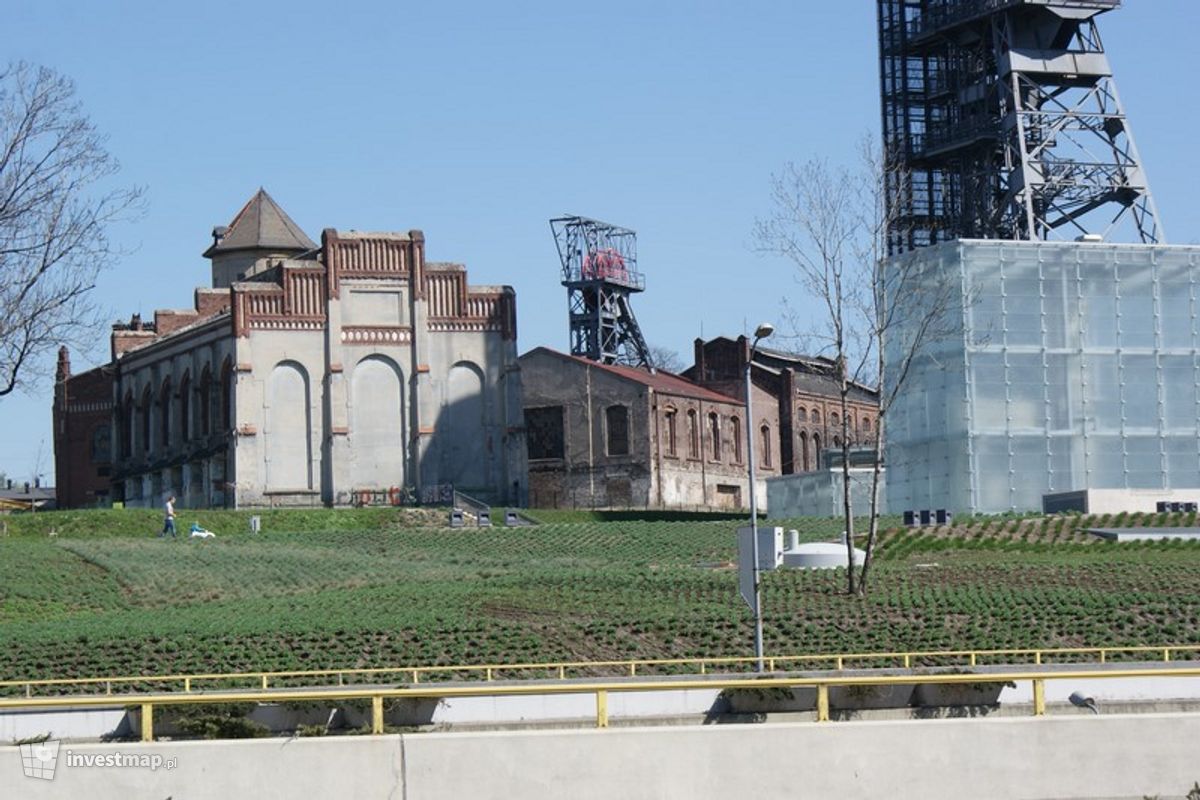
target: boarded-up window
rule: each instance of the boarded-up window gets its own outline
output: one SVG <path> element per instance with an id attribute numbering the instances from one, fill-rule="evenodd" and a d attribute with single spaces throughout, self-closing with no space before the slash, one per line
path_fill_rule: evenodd
<path id="1" fill-rule="evenodd" d="M 530 460 L 549 459 L 563 459 L 564 453 L 563 406 L 529 408 L 524 411 L 527 430 L 527 440 L 528 456 Z"/>
<path id="2" fill-rule="evenodd" d="M 606 408 L 607 453 L 611 456 L 619 456 L 628 455 L 629 449 L 628 410 L 625 406 L 616 405 Z"/>
<path id="3" fill-rule="evenodd" d="M 677 455 L 677 411 L 673 408 L 667 410 L 665 414 L 666 438 L 666 453 L 671 456 Z"/>

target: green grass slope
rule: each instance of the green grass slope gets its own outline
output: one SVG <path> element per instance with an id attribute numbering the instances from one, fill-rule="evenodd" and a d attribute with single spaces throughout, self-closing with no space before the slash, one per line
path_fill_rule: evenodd
<path id="1" fill-rule="evenodd" d="M 0 544 L 0 679 L 160 673 L 751 655 L 752 625 L 736 588 L 734 519 L 634 519 L 563 521 L 522 528 L 440 528 L 443 513 L 365 509 L 265 512 L 263 534 L 252 536 L 243 512 L 196 512 L 195 519 L 219 534 L 215 540 L 160 540 L 156 512 L 60 512 L 8 518 L 10 534 Z M 778 571 L 763 576 L 765 647 L 772 654 L 863 651 L 1200 643 L 1200 545 L 1117 545 L 1090 538 L 1082 528 L 1117 520 L 1028 517 L 971 521 L 949 528 L 884 531 L 873 590 L 865 600 L 844 597 L 844 572 Z M 842 526 L 835 520 L 793 522 L 808 539 L 833 539 Z M 1191 520 L 1147 516 L 1119 520 L 1123 524 L 1158 525 Z M 186 528 L 194 516 L 185 510 L 179 527 Z"/>

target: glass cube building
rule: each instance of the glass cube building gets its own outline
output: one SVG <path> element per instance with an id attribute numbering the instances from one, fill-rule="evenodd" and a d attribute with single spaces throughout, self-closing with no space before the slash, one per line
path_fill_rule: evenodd
<path id="1" fill-rule="evenodd" d="M 1200 330 L 1200 247 L 1126 244 L 958 240 L 898 256 L 922 260 L 921 269 L 950 282 L 957 296 L 951 311 L 953 335 L 939 337 L 923 346 L 886 418 L 887 498 L 891 510 L 946 508 L 960 513 L 1041 510 L 1044 493 L 1085 489 L 1200 489 Z M 896 374 L 902 345 L 889 345 L 886 350 L 885 382 Z"/>

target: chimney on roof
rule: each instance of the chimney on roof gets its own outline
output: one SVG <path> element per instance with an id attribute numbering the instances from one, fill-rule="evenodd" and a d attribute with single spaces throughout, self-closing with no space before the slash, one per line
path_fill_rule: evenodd
<path id="1" fill-rule="evenodd" d="M 61 383 L 67 380 L 71 374 L 69 351 L 65 345 L 60 347 L 58 352 L 57 373 L 57 381 Z"/>

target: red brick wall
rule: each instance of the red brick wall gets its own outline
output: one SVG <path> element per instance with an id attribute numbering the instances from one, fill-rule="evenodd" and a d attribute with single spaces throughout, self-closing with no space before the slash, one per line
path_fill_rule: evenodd
<path id="1" fill-rule="evenodd" d="M 75 508 L 106 504 L 111 501 L 111 413 L 113 384 L 111 375 L 103 366 L 59 381 L 56 387 L 53 415 L 56 486 L 58 508 Z M 97 431 L 109 427 L 107 442 L 95 442 Z"/>

